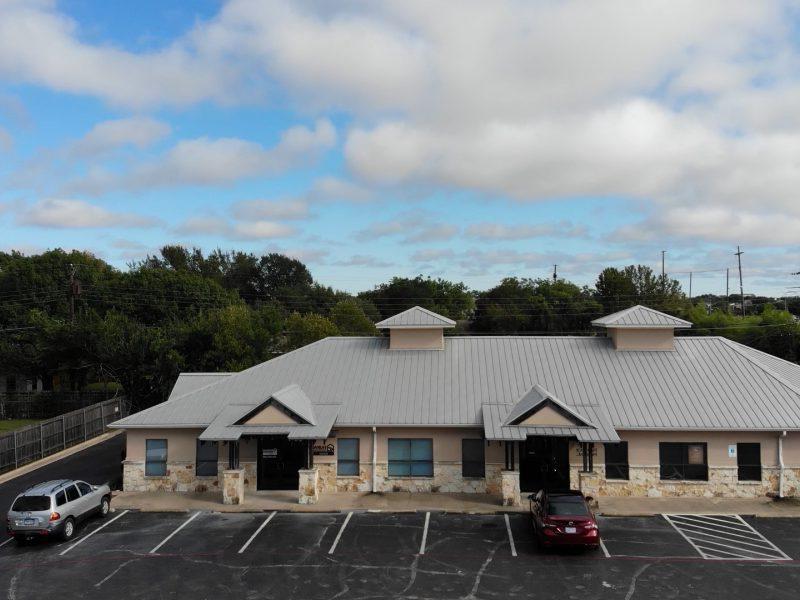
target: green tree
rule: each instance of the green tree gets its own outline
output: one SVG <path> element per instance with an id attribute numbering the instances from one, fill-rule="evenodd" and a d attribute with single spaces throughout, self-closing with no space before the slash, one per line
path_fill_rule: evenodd
<path id="1" fill-rule="evenodd" d="M 606 312 L 611 313 L 639 304 L 670 313 L 680 313 L 688 308 L 686 300 L 678 281 L 671 279 L 667 276 L 655 275 L 650 267 L 643 265 L 630 265 L 621 269 L 610 267 L 603 270 L 599 275 L 595 285 L 597 301 L 601 302 Z"/>
<path id="2" fill-rule="evenodd" d="M 338 329 L 341 334 L 347 336 L 377 335 L 377 331 L 374 324 L 367 316 L 359 303 L 353 300 L 345 300 L 337 303 L 331 311 L 330 319 Z"/>
<path id="3" fill-rule="evenodd" d="M 467 319 L 475 306 L 474 298 L 464 283 L 456 283 L 441 279 L 420 276 L 413 278 L 394 277 L 387 283 L 380 284 L 372 290 L 360 293 L 359 298 L 371 301 L 377 308 L 383 319 L 415 306 L 421 306 L 455 320 Z"/>
<path id="4" fill-rule="evenodd" d="M 288 350 L 292 350 L 306 345 L 327 337 L 339 335 L 339 331 L 335 324 L 325 317 L 320 315 L 311 313 L 305 315 L 295 312 L 288 317 L 286 323 L 286 345 Z"/>

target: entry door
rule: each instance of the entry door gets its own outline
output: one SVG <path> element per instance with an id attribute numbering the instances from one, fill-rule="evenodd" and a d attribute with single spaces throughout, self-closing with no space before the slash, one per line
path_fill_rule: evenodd
<path id="1" fill-rule="evenodd" d="M 570 486 L 569 459 L 569 443 L 568 438 L 554 437 L 530 437 L 522 446 L 522 452 L 520 458 L 520 487 L 523 492 L 534 492 L 544 489 L 551 491 L 568 491 Z"/>
<path id="2" fill-rule="evenodd" d="M 264 436 L 259 438 L 258 445 L 258 474 L 257 489 L 262 490 L 297 490 L 299 482 L 298 470 L 306 467 L 308 452 L 308 441 L 296 441 L 290 440 L 285 436 Z"/>

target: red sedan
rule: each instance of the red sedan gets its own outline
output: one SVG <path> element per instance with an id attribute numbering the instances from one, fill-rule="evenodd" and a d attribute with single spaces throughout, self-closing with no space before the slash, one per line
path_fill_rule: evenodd
<path id="1" fill-rule="evenodd" d="M 529 496 L 532 521 L 536 536 L 541 547 L 549 548 L 557 546 L 584 547 L 595 549 L 600 548 L 600 533 L 595 517 L 582 493 L 578 491 L 560 492 L 547 492 L 543 490 L 534 495 Z"/>

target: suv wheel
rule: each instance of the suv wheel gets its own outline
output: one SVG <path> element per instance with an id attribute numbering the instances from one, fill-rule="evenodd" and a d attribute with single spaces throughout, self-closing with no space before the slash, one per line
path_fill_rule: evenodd
<path id="1" fill-rule="evenodd" d="M 110 510 L 110 503 L 108 497 L 103 497 L 100 506 L 99 511 L 101 516 L 103 517 L 107 516 Z"/>
<path id="2" fill-rule="evenodd" d="M 69 540 L 74 536 L 75 530 L 75 524 L 74 520 L 70 517 L 65 521 L 62 533 L 62 538 L 65 542 Z"/>

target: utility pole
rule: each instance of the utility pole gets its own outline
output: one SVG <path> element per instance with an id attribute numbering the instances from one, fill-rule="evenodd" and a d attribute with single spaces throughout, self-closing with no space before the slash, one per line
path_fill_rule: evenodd
<path id="1" fill-rule="evenodd" d="M 557 264 L 554 264 L 553 279 L 554 284 L 557 280 Z"/>
<path id="2" fill-rule="evenodd" d="M 737 246 L 737 253 L 735 253 L 738 259 L 738 267 L 740 284 L 741 306 L 742 316 L 744 317 L 746 313 L 745 310 L 745 301 L 743 289 L 742 271 L 741 262 L 741 255 L 744 253 L 741 251 L 739 246 Z"/>
<path id="3" fill-rule="evenodd" d="M 692 300 L 692 288 L 693 274 L 690 270 L 689 275 L 689 295 L 690 303 Z"/>
<path id="4" fill-rule="evenodd" d="M 726 268 L 726 298 L 725 313 L 729 312 L 730 303 L 729 296 L 729 268 Z"/>
<path id="5" fill-rule="evenodd" d="M 662 280 L 665 276 L 665 258 L 666 250 L 662 250 L 661 252 L 661 256 L 662 268 L 661 270 Z"/>

